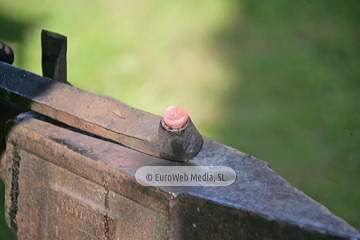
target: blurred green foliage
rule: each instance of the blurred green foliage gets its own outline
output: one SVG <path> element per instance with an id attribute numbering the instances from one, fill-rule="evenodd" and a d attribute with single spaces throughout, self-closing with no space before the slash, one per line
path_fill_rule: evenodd
<path id="1" fill-rule="evenodd" d="M 135 107 L 159 114 L 169 105 L 179 105 L 186 108 L 202 134 L 269 162 L 272 168 L 296 187 L 354 226 L 360 229 L 360 94 L 360 34 L 359 27 L 360 6 L 357 0 L 297 1 L 212 0 L 206 1 L 110 1 L 69 1 L 32 0 L 6 1 L 0 0 L 0 39 L 6 41 L 14 48 L 16 55 L 15 65 L 40 74 L 40 32 L 42 28 L 60 33 L 68 37 L 68 80 L 77 87 L 99 94 L 110 95 Z M 12 239 L 4 223 L 2 210 L 0 233 L 2 239 Z"/>

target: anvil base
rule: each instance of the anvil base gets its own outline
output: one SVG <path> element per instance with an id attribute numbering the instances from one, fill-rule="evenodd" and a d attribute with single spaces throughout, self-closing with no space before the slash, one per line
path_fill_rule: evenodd
<path id="1" fill-rule="evenodd" d="M 360 239 L 360 232 L 333 215 L 325 208 L 291 186 L 277 174 L 264 162 L 255 158 L 206 138 L 203 149 L 192 162 L 181 163 L 164 160 L 141 153 L 112 142 L 80 132 L 63 125 L 52 122 L 41 115 L 30 113 L 24 113 L 8 123 L 6 133 L 6 151 L 1 160 L 1 175 L 6 187 L 6 221 L 19 239 L 189 239 Z M 181 165 L 216 166 L 228 166 L 234 169 L 238 177 L 232 185 L 224 187 L 146 187 L 137 183 L 134 177 L 136 170 L 143 166 L 183 166 Z"/>

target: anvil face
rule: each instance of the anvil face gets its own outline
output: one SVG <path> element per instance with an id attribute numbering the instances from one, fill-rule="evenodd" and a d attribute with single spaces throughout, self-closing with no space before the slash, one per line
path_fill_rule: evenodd
<path id="1" fill-rule="evenodd" d="M 173 162 L 147 155 L 112 142 L 86 135 L 73 129 L 34 113 L 24 113 L 7 124 L 7 142 L 6 153 L 1 160 L 1 174 L 6 186 L 6 221 L 20 239 L 360 239 L 360 233 L 345 222 L 331 214 L 328 210 L 290 185 L 269 167 L 267 163 L 204 137 L 204 146 L 193 162 Z M 148 187 L 138 184 L 135 179 L 135 172 L 140 168 L 146 166 L 185 166 L 228 166 L 235 170 L 237 178 L 233 184 L 221 187 Z"/>

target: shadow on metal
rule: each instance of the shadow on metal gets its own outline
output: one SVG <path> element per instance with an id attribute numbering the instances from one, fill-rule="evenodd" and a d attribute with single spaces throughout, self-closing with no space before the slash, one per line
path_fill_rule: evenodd
<path id="1" fill-rule="evenodd" d="M 24 63 L 25 50 L 26 46 L 26 36 L 27 32 L 33 28 L 37 24 L 37 20 L 32 20 L 30 19 L 26 21 L 15 18 L 11 16 L 6 12 L 0 8 L 0 40 L 8 43 L 9 42 L 16 43 L 16 56 L 19 57 L 15 59 L 17 66 L 22 67 Z M 0 98 L 0 160 L 2 156 L 5 148 L 4 133 L 4 125 L 7 120 L 13 117 L 26 110 L 25 108 L 15 104 L 11 103 Z M 1 213 L 0 228 L 0 235 L 5 239 L 16 239 L 15 237 L 6 224 L 4 218 L 3 208 L 1 208 L 0 213 Z M 2 181 L 0 179 L 0 203 L 3 207 L 4 192 L 5 187 Z"/>

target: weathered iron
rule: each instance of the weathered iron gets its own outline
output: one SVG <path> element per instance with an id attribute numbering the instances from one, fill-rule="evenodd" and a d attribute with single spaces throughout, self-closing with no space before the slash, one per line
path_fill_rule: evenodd
<path id="1" fill-rule="evenodd" d="M 46 30 L 42 30 L 41 35 L 42 57 L 42 64 L 43 76 L 53 79 L 60 82 L 67 83 L 67 66 L 66 59 L 67 43 L 67 39 L 65 36 L 52 32 Z"/>
<path id="2" fill-rule="evenodd" d="M 0 62 L 0 97 L 65 123 L 69 125 L 113 140 L 134 149 L 154 156 L 176 161 L 184 161 L 194 158 L 201 148 L 204 141 L 189 117 L 187 124 L 179 131 L 173 131 L 163 127 L 160 117 L 138 109 L 133 108 L 121 102 L 109 97 L 96 95 L 70 86 L 66 79 L 66 60 L 67 38 L 62 35 L 48 31 L 42 30 L 41 36 L 42 40 L 42 64 L 43 74 L 47 79 L 30 72 Z M 0 61 L 7 60 L 6 56 L 0 55 Z"/>
<path id="3" fill-rule="evenodd" d="M 80 133 L 74 129 L 35 113 L 23 113 L 7 124 L 6 138 L 7 142 L 6 154 L 1 161 L 1 174 L 6 186 L 6 221 L 20 239 L 177 239 L 349 239 L 353 240 L 360 239 L 360 232 L 332 214 L 328 210 L 293 187 L 284 180 L 263 161 L 204 137 L 204 146 L 193 162 L 173 162 L 150 156 L 114 143 Z M 235 170 L 237 177 L 234 183 L 225 187 L 148 187 L 138 184 L 135 179 L 135 172 L 142 166 L 228 166 Z"/>
<path id="4" fill-rule="evenodd" d="M 161 123 L 161 117 L 138 109 L 133 108 L 121 102 L 111 98 L 90 93 L 66 84 L 55 81 L 49 78 L 39 76 L 35 74 L 19 68 L 0 62 L 0 97 L 23 106 L 30 109 L 77 128 L 115 141 L 134 149 L 151 155 L 176 161 L 183 161 L 191 159 L 200 151 L 203 142 L 202 137 L 196 129 L 190 118 L 184 131 L 169 131 L 164 128 Z"/>
<path id="5" fill-rule="evenodd" d="M 26 107 L 51 117 L 32 112 L 23 113 L 7 122 L 5 136 L 0 134 L 0 140 L 6 140 L 6 151 L 3 155 L 4 145 L 0 144 L 0 175 L 6 185 L 5 196 L 6 222 L 19 239 L 215 239 L 360 239 L 360 232 L 332 214 L 325 208 L 288 184 L 264 162 L 251 156 L 201 136 L 189 118 L 185 125 L 178 129 L 171 129 L 157 116 L 128 106 L 110 98 L 89 93 L 65 84 L 23 70 L 0 62 L 0 106 L 0 131 L 6 119 L 23 112 Z M 235 170 L 237 178 L 232 185 L 219 187 L 148 187 L 138 184 L 135 178 L 136 171 L 143 166 L 227 166 Z M 53 58 L 53 79 L 60 68 L 58 58 Z M 193 162 L 175 162 L 195 157 Z M 109 139 L 120 142 L 134 149 L 117 144 Z M 171 159 L 177 161 L 166 161 L 161 158 Z M 63 49 L 55 54 L 59 56 Z"/>

